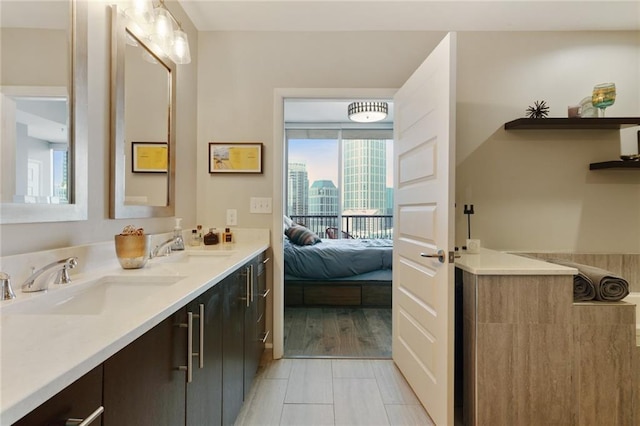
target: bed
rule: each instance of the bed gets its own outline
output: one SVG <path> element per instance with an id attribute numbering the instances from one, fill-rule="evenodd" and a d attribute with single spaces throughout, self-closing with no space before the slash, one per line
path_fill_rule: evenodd
<path id="1" fill-rule="evenodd" d="M 392 241 L 381 239 L 317 239 L 313 244 L 303 245 L 294 244 L 288 237 L 284 238 L 285 290 L 285 306 L 292 306 L 352 306 L 391 307 L 392 253 Z"/>

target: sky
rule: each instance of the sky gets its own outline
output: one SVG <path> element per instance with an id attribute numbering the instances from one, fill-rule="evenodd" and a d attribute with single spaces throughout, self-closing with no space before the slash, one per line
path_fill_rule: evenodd
<path id="1" fill-rule="evenodd" d="M 310 140 L 290 139 L 288 149 L 288 162 L 291 163 L 297 162 L 306 164 L 308 175 L 309 185 L 318 180 L 331 180 L 338 187 L 338 148 L 336 140 L 328 140 L 316 139 Z M 392 144 L 390 140 L 387 146 L 387 172 L 386 187 L 393 187 L 393 159 Z"/>

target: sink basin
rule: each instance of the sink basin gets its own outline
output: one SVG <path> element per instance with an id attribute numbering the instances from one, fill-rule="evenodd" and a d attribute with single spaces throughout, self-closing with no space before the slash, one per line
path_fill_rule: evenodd
<path id="1" fill-rule="evenodd" d="M 105 276 L 94 281 L 87 283 L 46 293 L 24 302 L 6 306 L 0 311 L 1 315 L 97 315 L 109 310 L 116 311 L 130 306 L 131 302 L 137 303 L 158 291 L 160 287 L 166 287 L 174 284 L 184 278 L 180 276 Z"/>

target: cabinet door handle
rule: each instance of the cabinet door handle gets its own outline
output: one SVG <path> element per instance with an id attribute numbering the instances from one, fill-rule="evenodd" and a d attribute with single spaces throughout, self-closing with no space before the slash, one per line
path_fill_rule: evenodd
<path id="1" fill-rule="evenodd" d="M 254 281 L 253 283 L 254 277 L 254 266 L 253 264 L 249 266 L 250 270 L 250 291 L 251 289 L 250 301 L 253 302 L 254 298 Z"/>
<path id="2" fill-rule="evenodd" d="M 270 332 L 268 331 L 266 331 L 263 336 L 260 340 L 262 343 L 265 343 L 268 337 Z"/>
<path id="3" fill-rule="evenodd" d="M 265 293 L 260 294 L 261 297 L 266 298 L 268 294 L 269 294 L 271 289 L 267 289 L 263 292 Z"/>
<path id="4" fill-rule="evenodd" d="M 270 258 L 267 258 L 261 262 L 264 264 L 265 264 L 269 262 L 270 260 Z"/>
<path id="5" fill-rule="evenodd" d="M 200 321 L 199 334 L 200 339 L 199 342 L 199 368 L 203 369 L 204 365 L 204 338 L 205 334 L 204 330 L 205 324 L 205 304 L 199 304 L 199 323 Z"/>
<path id="6" fill-rule="evenodd" d="M 187 375 L 187 383 L 192 383 L 192 375 L 193 363 L 192 359 L 193 355 L 193 338 L 192 334 L 193 328 L 193 313 L 188 311 L 187 316 L 188 317 L 187 324 L 187 366 L 179 366 L 178 369 L 182 371 L 186 371 Z M 181 323 L 180 326 L 184 326 Z"/>
<path id="7" fill-rule="evenodd" d="M 250 307 L 250 285 L 251 283 L 250 278 L 251 280 L 250 273 L 250 269 L 251 268 L 247 267 L 246 278 L 245 282 L 246 292 L 246 307 Z"/>
<path id="8" fill-rule="evenodd" d="M 99 406 L 94 412 L 84 419 L 70 418 L 65 421 L 65 426 L 87 426 L 91 424 L 95 420 L 104 412 L 104 406 Z"/>

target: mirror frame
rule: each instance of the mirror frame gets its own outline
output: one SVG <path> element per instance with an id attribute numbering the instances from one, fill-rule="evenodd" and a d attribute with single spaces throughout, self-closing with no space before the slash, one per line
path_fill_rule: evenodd
<path id="1" fill-rule="evenodd" d="M 129 218 L 165 217 L 175 215 L 175 135 L 176 115 L 175 111 L 176 97 L 176 64 L 156 46 L 145 44 L 145 48 L 153 53 L 156 58 L 169 70 L 170 76 L 168 115 L 168 152 L 169 158 L 167 176 L 167 206 L 125 205 L 125 118 L 124 103 L 125 95 L 124 86 L 126 38 L 126 31 L 132 33 L 139 41 L 145 39 L 136 26 L 127 26 L 128 20 L 121 10 L 117 5 L 112 5 L 112 28 L 111 85 L 111 123 L 110 214 L 111 219 Z"/>
<path id="2" fill-rule="evenodd" d="M 1 203 L 0 224 L 9 224 L 76 221 L 87 220 L 88 214 L 88 103 L 87 70 L 88 64 L 88 0 L 69 0 L 70 18 L 69 40 L 70 52 L 69 58 L 70 70 L 68 90 L 70 100 L 69 105 L 69 166 L 70 170 L 69 177 L 70 198 L 68 204 Z"/>

